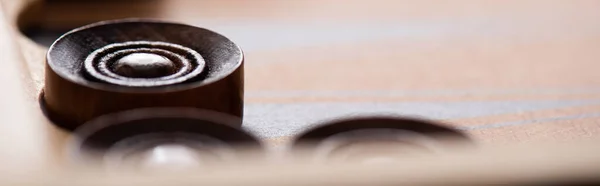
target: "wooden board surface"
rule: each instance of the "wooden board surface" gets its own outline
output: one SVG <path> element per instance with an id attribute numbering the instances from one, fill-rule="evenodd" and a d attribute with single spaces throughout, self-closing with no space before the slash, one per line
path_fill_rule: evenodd
<path id="1" fill-rule="evenodd" d="M 596 9 L 598 1 L 415 1 L 259 1 L 251 3 L 240 1 L 179 1 L 116 2 L 47 4 L 39 19 L 46 28 L 70 28 L 101 20 L 129 17 L 148 17 L 165 19 L 209 28 L 227 35 L 239 44 L 247 54 L 246 74 L 247 127 L 269 139 L 280 139 L 288 137 L 314 123 L 351 114 L 384 113 L 418 116 L 448 121 L 485 143 L 508 143 L 567 139 L 597 136 L 599 132 L 596 109 L 600 107 L 598 87 L 600 81 L 594 67 L 598 58 L 600 25 L 596 21 L 600 16 Z M 27 49 L 25 57 L 37 91 L 42 87 L 42 71 L 44 48 L 24 39 L 18 38 Z"/>
<path id="2" fill-rule="evenodd" d="M 46 47 L 29 40 L 19 31 L 17 25 L 39 25 L 44 28 L 60 30 L 102 20 L 129 17 L 146 17 L 166 19 L 212 29 L 229 37 L 239 44 L 247 53 L 246 74 L 246 127 L 274 145 L 284 145 L 290 137 L 320 121 L 351 115 L 378 114 L 410 115 L 445 121 L 467 133 L 482 145 L 509 145 L 536 142 L 564 142 L 594 138 L 600 136 L 600 89 L 600 76 L 596 71 L 600 57 L 600 11 L 600 1 L 588 0 L 560 1 L 529 0 L 525 1 L 462 0 L 458 1 L 359 0 L 289 1 L 187 1 L 183 0 L 134 2 L 124 2 L 35 4 L 33 14 L 18 16 L 33 0 L 5 0 L 1 2 L 0 36 L 3 65 L 0 84 L 3 90 L 0 112 L 2 150 L 3 163 L 16 163 L 15 167 L 29 168 L 60 164 L 63 160 L 64 142 L 68 134 L 52 126 L 39 112 L 37 97 L 43 85 L 43 66 Z"/>

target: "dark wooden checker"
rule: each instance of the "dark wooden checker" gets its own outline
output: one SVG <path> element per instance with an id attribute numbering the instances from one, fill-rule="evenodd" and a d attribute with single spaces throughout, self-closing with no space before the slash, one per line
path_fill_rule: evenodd
<path id="1" fill-rule="evenodd" d="M 208 28 L 227 36 L 240 45 L 246 54 L 244 127 L 255 133 L 274 147 L 285 146 L 292 137 L 320 122 L 352 115 L 380 114 L 414 116 L 443 121 L 464 132 L 484 147 L 521 144 L 575 142 L 599 138 L 600 79 L 596 69 L 600 55 L 600 11 L 600 1 L 588 0 L 573 1 L 513 0 L 506 1 L 478 0 L 445 1 L 373 0 L 245 1 L 191 0 L 113 1 L 74 1 L 2 0 L 0 25 L 1 67 L 0 126 L 0 162 L 6 167 L 26 172 L 51 167 L 60 167 L 65 164 L 64 147 L 69 134 L 55 127 L 41 114 L 37 100 L 44 83 L 44 60 L 47 48 L 56 36 L 70 29 L 98 21 L 130 17 L 158 18 Z M 598 156 L 585 156 L 585 162 L 574 163 L 571 168 L 580 170 L 598 168 L 577 166 L 597 162 Z M 580 148 L 584 152 L 597 152 L 597 148 Z M 473 160 L 473 168 L 486 165 Z M 307 177 L 315 176 L 306 172 L 297 174 Z M 261 182 L 265 184 L 276 184 L 285 182 Z"/>

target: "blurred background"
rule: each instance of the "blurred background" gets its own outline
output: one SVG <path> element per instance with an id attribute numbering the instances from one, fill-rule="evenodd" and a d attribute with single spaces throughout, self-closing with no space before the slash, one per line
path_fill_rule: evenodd
<path id="1" fill-rule="evenodd" d="M 346 117 L 379 115 L 390 116 L 407 116 L 432 120 L 465 134 L 481 146 L 534 144 L 541 142 L 552 144 L 600 137 L 600 75 L 596 70 L 600 56 L 600 0 L 453 0 L 256 0 L 252 1 L 236 0 L 46 0 L 3 0 L 1 5 L 9 23 L 17 26 L 17 42 L 25 59 L 3 61 L 23 61 L 36 90 L 27 90 L 26 95 L 36 99 L 43 86 L 45 54 L 52 42 L 69 30 L 100 21 L 127 18 L 151 18 L 183 23 L 205 28 L 221 33 L 239 45 L 245 52 L 245 75 L 244 128 L 256 135 L 270 147 L 285 147 L 296 135 L 325 122 Z M 23 143 L 5 143 L 8 156 L 17 160 L 14 167 L 26 169 L 47 163 L 61 165 L 68 133 L 54 128 L 44 119 L 11 107 L 0 118 L 5 120 L 16 119 L 24 125 L 3 125 L 6 141 L 19 141 Z M 510 151 L 514 161 L 507 161 L 501 154 L 491 153 L 496 161 L 491 161 L 471 153 L 447 164 L 431 161 L 412 161 L 402 170 L 429 178 L 430 170 L 423 163 L 444 168 L 440 175 L 451 173 L 477 157 L 470 166 L 480 168 L 489 165 L 506 165 L 503 173 L 510 173 L 522 167 L 521 162 L 531 162 L 555 168 L 545 174 L 564 167 L 592 170 L 597 158 L 593 148 L 579 148 L 570 153 L 523 153 L 519 150 Z M 487 168 L 480 173 L 497 176 L 499 171 Z M 533 175 L 542 170 L 534 166 L 526 170 Z M 315 176 L 311 169 L 303 169 L 305 177 Z M 467 170 L 462 176 L 471 176 L 477 171 Z M 221 179 L 228 181 L 245 181 L 241 179 Z"/>
<path id="2" fill-rule="evenodd" d="M 459 0 L 455 1 L 433 0 L 416 1 L 402 0 L 259 0 L 253 1 L 231 0 L 170 0 L 94 1 L 57 0 L 35 3 L 18 18 L 22 32 L 42 48 L 47 46 L 60 35 L 70 29 L 98 21 L 131 17 L 156 18 L 185 23 L 214 30 L 228 37 L 241 46 L 246 54 L 246 104 L 245 127 L 276 143 L 318 122 L 351 115 L 374 114 L 408 115 L 447 121 L 457 128 L 465 131 L 482 143 L 491 144 L 508 144 L 551 140 L 560 141 L 598 136 L 600 128 L 596 122 L 600 105 L 600 75 L 596 71 L 600 34 L 600 10 L 600 1 L 586 0 L 567 1 L 555 0 Z M 34 71 L 41 71 L 41 66 L 33 64 L 29 66 Z"/>

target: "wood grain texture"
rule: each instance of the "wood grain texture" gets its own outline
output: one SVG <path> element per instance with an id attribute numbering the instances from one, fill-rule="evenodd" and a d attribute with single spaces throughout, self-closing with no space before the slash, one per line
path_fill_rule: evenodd
<path id="1" fill-rule="evenodd" d="M 249 185 L 265 185 L 269 186 L 284 185 L 329 185 L 333 184 L 350 185 L 490 185 L 513 185 L 517 186 L 534 185 L 594 185 L 599 183 L 598 176 L 600 160 L 597 155 L 599 151 L 596 141 L 590 143 L 538 145 L 534 148 L 529 146 L 489 149 L 482 151 L 465 151 L 449 153 L 442 156 L 425 156 L 417 158 L 407 158 L 397 162 L 384 165 L 373 165 L 339 164 L 317 165 L 301 161 L 283 163 L 279 161 L 249 161 L 245 164 L 228 165 L 212 169 L 208 173 L 201 170 L 175 173 L 135 173 L 124 171 L 117 171 L 109 172 L 92 169 L 57 169 L 45 172 L 30 172 L 27 176 L 21 175 L 3 174 L 0 183 L 16 185 L 46 185 L 50 184 L 61 185 L 147 185 L 151 186 L 174 185 L 214 185 L 218 186 Z M 36 179 L 29 179 L 32 174 L 36 174 Z"/>
<path id="2" fill-rule="evenodd" d="M 335 180 L 350 184 L 365 183 L 388 185 L 411 182 L 450 185 L 449 179 L 459 185 L 482 181 L 503 182 L 522 179 L 546 180 L 585 175 L 598 178 L 597 142 L 587 145 L 551 146 L 545 150 L 531 149 L 504 149 L 503 153 L 492 151 L 480 154 L 470 152 L 454 158 L 408 159 L 401 166 L 366 169 L 362 166 L 318 167 L 299 165 L 238 169 L 246 173 L 231 180 L 231 169 L 203 177 L 195 174 L 189 177 L 139 177 L 126 175 L 98 180 L 98 172 L 82 175 L 73 170 L 49 169 L 68 165 L 63 156 L 65 133 L 57 129 L 43 117 L 37 104 L 38 93 L 44 85 L 44 63 L 46 48 L 21 35 L 17 27 L 38 24 L 55 29 L 72 28 L 100 20 L 128 17 L 149 17 L 173 20 L 217 29 L 247 49 L 246 83 L 249 94 L 246 98 L 250 104 L 273 106 L 334 102 L 351 103 L 378 102 L 429 103 L 440 104 L 468 102 L 557 101 L 578 100 L 591 103 L 529 110 L 516 106 L 509 112 L 490 112 L 485 115 L 463 116 L 446 119 L 458 127 L 477 128 L 466 132 L 487 146 L 543 142 L 571 142 L 600 136 L 595 101 L 599 95 L 595 88 L 599 84 L 596 68 L 600 30 L 597 23 L 599 1 L 591 0 L 559 1 L 534 0 L 524 1 L 465 0 L 459 1 L 330 0 L 320 1 L 154 1 L 138 4 L 121 1 L 81 4 L 69 2 L 46 7 L 31 0 L 1 0 L 0 38 L 3 66 L 0 70 L 2 93 L 0 160 L 9 177 L 0 180 L 11 185 L 56 183 L 60 185 L 91 185 L 104 182 L 119 185 L 130 183 L 164 185 L 184 184 L 188 182 L 230 185 L 242 183 L 249 185 L 288 185 L 331 184 L 330 177 L 347 178 Z M 274 144 L 285 144 L 292 138 L 286 134 L 264 139 Z M 30 4 L 42 11 L 23 17 L 17 15 Z M 376 33 L 365 36 L 359 32 L 366 28 L 373 28 L 363 32 Z M 391 36 L 381 30 L 397 30 Z M 29 178 L 38 173 L 41 179 L 35 180 Z M 457 111 L 473 110 L 468 105 Z M 274 123 L 284 123 L 289 121 L 275 119 Z M 277 133 L 275 126 L 266 132 Z M 303 41 L 289 40 L 291 36 Z M 477 110 L 486 110 L 492 107 L 482 107 Z M 266 36 L 272 39 L 264 43 Z"/>
<path id="3" fill-rule="evenodd" d="M 2 105 L 0 113 L 1 121 L 0 160 L 4 166 L 2 168 L 3 172 L 21 173 L 55 166 L 61 162 L 62 145 L 61 141 L 64 136 L 61 132 L 52 127 L 48 121 L 42 116 L 36 103 L 36 89 L 31 77 L 32 73 L 28 68 L 24 60 L 22 51 L 18 43 L 19 34 L 16 29 L 13 14 L 20 9 L 18 5 L 4 2 L 0 4 L 2 12 L 0 22 L 0 43 L 2 54 L 1 56 L 3 64 L 1 82 L 3 89 L 0 103 Z"/>
<path id="4" fill-rule="evenodd" d="M 209 30 L 180 24 L 149 20 L 136 20 L 105 22 L 70 33 L 55 42 L 48 54 L 43 101 L 49 117 L 61 127 L 71 130 L 96 117 L 109 113 L 144 107 L 189 107 L 213 110 L 233 115 L 240 118 L 240 126 L 243 113 L 244 83 L 244 58 L 241 49 L 227 38 Z M 161 50 L 163 56 L 167 54 L 174 56 L 172 60 L 178 59 L 181 64 L 188 63 L 190 70 L 183 72 L 183 76 L 165 80 L 168 84 L 162 85 L 149 84 L 142 87 L 133 85 L 143 80 L 148 81 L 141 78 L 130 78 L 119 85 L 102 79 L 105 75 L 99 72 L 94 75 L 88 71 L 96 72 L 101 59 L 115 55 L 119 52 L 128 51 L 135 53 L 142 53 L 134 50 Z M 167 82 L 182 78 L 181 82 Z M 158 83 L 158 79 L 149 83 Z M 106 76 L 108 80 L 114 79 Z M 83 64 L 89 62 L 89 66 Z"/>

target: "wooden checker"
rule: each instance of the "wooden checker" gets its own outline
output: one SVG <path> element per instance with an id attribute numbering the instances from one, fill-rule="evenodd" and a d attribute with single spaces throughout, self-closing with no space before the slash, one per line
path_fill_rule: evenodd
<path id="1" fill-rule="evenodd" d="M 0 154 L 6 167 L 20 167 L 26 170 L 60 166 L 65 163 L 64 150 L 69 133 L 53 126 L 39 111 L 38 96 L 43 87 L 44 62 L 47 46 L 57 34 L 47 36 L 37 33 L 27 33 L 28 28 L 44 29 L 58 33 L 97 21 L 131 17 L 157 18 L 211 29 L 228 37 L 241 46 L 246 55 L 245 72 L 245 106 L 244 127 L 275 147 L 286 145 L 292 137 L 320 122 L 348 116 L 377 114 L 421 117 L 445 122 L 469 135 L 483 146 L 572 142 L 600 137 L 600 88 L 600 76 L 595 70 L 600 54 L 600 14 L 600 1 L 590 0 L 560 1 L 529 0 L 523 1 L 466 0 L 450 1 L 370 0 L 247 1 L 191 0 L 116 1 L 73 1 L 1 0 L 0 5 L 0 46 L 2 66 L 0 73 L 2 92 L 0 99 L 0 141 L 3 146 Z"/>

